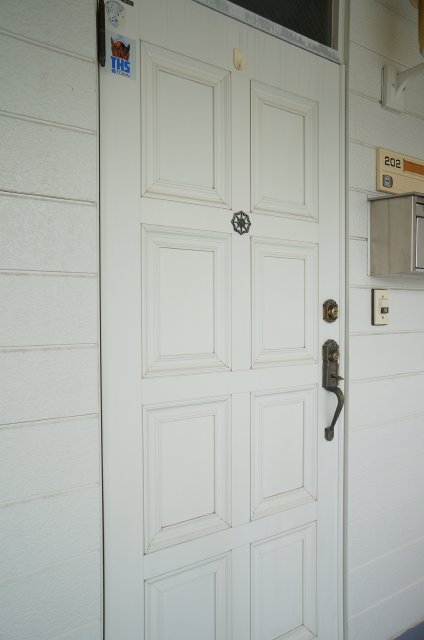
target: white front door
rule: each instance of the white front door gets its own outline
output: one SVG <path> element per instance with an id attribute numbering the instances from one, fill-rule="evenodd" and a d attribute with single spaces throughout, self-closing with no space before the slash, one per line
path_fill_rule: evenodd
<path id="1" fill-rule="evenodd" d="M 332 443 L 323 437 L 335 409 L 335 399 L 321 388 L 321 345 L 330 337 L 340 342 L 340 321 L 328 325 L 322 318 L 322 302 L 342 296 L 341 256 L 341 67 L 188 0 L 136 0 L 133 7 L 126 5 L 125 35 L 132 38 L 136 80 L 101 71 L 101 214 L 104 467 L 105 513 L 105 640 L 335 640 L 340 637 L 340 498 L 341 424 Z M 243 69 L 236 69 L 234 55 L 243 57 Z"/>

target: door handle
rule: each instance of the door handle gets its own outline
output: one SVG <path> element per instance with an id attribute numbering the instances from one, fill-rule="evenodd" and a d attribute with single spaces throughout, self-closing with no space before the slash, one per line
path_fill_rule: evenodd
<path id="1" fill-rule="evenodd" d="M 337 396 L 337 406 L 331 422 L 330 426 L 325 428 L 325 437 L 327 441 L 332 441 L 334 437 L 334 428 L 342 410 L 344 405 L 344 396 L 343 391 L 338 387 L 339 380 L 344 380 L 339 374 L 339 363 L 340 355 L 339 346 L 336 341 L 330 339 L 325 342 L 322 348 L 323 366 L 323 377 L 322 384 L 323 388 Z"/>

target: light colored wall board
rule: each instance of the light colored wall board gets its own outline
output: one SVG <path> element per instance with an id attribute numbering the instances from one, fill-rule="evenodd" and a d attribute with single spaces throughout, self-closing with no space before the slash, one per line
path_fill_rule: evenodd
<path id="1" fill-rule="evenodd" d="M 0 560 L 0 582 L 12 576 L 32 571 L 48 564 L 58 564 L 65 561 L 69 558 L 87 554 L 100 549 L 100 492 L 99 485 L 94 486 L 48 496 L 43 496 L 31 501 L 21 501 L 0 510 L 0 528 L 5 534 L 2 538 L 2 554 Z"/>
<path id="2" fill-rule="evenodd" d="M 2 29 L 23 37 L 71 52 L 77 55 L 93 58 L 95 53 L 95 3 L 91 0 L 74 0 L 70 2 L 59 3 L 55 0 L 45 0 L 35 3 L 31 0 L 22 0 L 18 3 L 3 3 L 2 10 Z"/>
<path id="3" fill-rule="evenodd" d="M 420 62 L 420 58 L 417 43 L 417 26 L 413 22 L 394 12 L 375 0 L 356 0 L 352 6 L 350 22 L 350 36 L 351 40 L 383 55 L 389 57 L 407 66 L 412 66 Z M 402 5 L 407 5 L 407 0 L 402 0 Z"/>
<path id="4" fill-rule="evenodd" d="M 0 70 L 0 82 L 2 89 L 0 96 L 0 110 L 62 124 L 96 130 L 96 70 L 92 63 L 78 59 L 18 40 L 11 36 L 0 35 L 0 58 L 2 62 Z M 16 82 L 16 75 L 10 70 L 20 68 L 20 82 Z"/>
<path id="5" fill-rule="evenodd" d="M 388 421 L 414 415 L 420 413 L 424 413 L 424 395 L 422 391 L 424 383 L 424 373 L 382 379 L 360 381 L 350 385 L 350 430 L 365 425 L 384 424 Z"/>
<path id="6" fill-rule="evenodd" d="M 98 620 L 100 616 L 99 581 L 101 556 L 97 551 L 70 560 L 61 564 L 48 566 L 42 570 L 18 576 L 0 583 L 0 618 L 2 622 L 2 635 L 5 640 L 44 640 L 48 638 L 54 638 L 75 628 Z"/>
<path id="7" fill-rule="evenodd" d="M 11 196 L 2 194 L 0 198 L 0 241 L 1 269 L 97 273 L 97 213 L 96 206 L 53 200 Z"/>
<path id="8" fill-rule="evenodd" d="M 2 321 L 0 328 L 0 347 L 54 344 L 97 343 L 97 293 L 98 285 L 96 277 L 52 276 L 41 276 L 33 274 L 12 274 L 4 275 L 0 275 L 0 314 Z"/>
<path id="9" fill-rule="evenodd" d="M 349 624 L 349 640 L 385 640 L 396 637 L 403 631 L 422 619 L 422 604 L 424 600 L 424 580 L 423 580 L 401 591 L 395 593 L 390 597 L 369 608 L 351 620 Z"/>
<path id="10" fill-rule="evenodd" d="M 372 561 L 378 557 L 385 556 L 395 549 L 412 543 L 417 540 L 417 532 L 424 531 L 424 511 L 421 507 L 421 500 L 405 503 L 396 508 L 380 513 L 373 514 L 366 518 L 354 522 L 349 526 L 348 535 L 348 554 L 349 564 L 352 570 Z M 399 522 L 403 524 L 399 528 Z"/>
<path id="11" fill-rule="evenodd" d="M 55 421 L 30 422 L 0 428 L 0 503 L 9 502 L 58 491 L 64 491 L 76 487 L 98 483 L 100 475 L 99 444 L 99 419 L 95 415 L 90 417 L 72 418 Z"/>
<path id="12" fill-rule="evenodd" d="M 67 129 L 40 124 L 16 118 L 0 116 L 0 137 L 2 141 L 2 152 L 6 158 L 0 178 L 0 188 L 7 191 L 52 196 L 82 200 L 96 201 L 96 136 Z"/>
<path id="13" fill-rule="evenodd" d="M 98 363 L 96 347 L 70 348 L 58 349 L 13 350 L 0 352 L 0 382 L 4 399 L 0 411 L 0 424 L 96 413 L 98 409 Z"/>

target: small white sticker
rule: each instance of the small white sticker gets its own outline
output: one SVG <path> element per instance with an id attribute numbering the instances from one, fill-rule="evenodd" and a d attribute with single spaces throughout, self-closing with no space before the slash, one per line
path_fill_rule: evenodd
<path id="1" fill-rule="evenodd" d="M 106 32 L 106 45 L 108 49 L 107 61 L 106 65 L 109 72 L 113 74 L 135 80 L 136 78 L 136 41 L 115 33 Z"/>
<path id="2" fill-rule="evenodd" d="M 105 4 L 105 8 L 108 18 L 110 25 L 116 29 L 125 25 L 125 7 L 121 3 L 114 0 L 108 0 Z"/>

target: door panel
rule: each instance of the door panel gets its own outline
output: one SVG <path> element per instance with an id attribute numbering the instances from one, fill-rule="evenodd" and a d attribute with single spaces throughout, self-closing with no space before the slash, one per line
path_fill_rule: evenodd
<path id="1" fill-rule="evenodd" d="M 145 480 L 145 536 L 146 552 L 150 552 L 231 526 L 231 409 L 229 397 L 212 401 L 199 401 L 188 404 L 145 407 L 143 433 Z M 194 487 L 193 478 L 197 479 Z"/>
<path id="2" fill-rule="evenodd" d="M 296 391 L 257 393 L 252 396 L 252 433 L 251 437 L 252 455 L 251 469 L 252 483 L 252 520 L 316 500 L 317 475 L 316 388 L 308 388 Z"/>
<path id="3" fill-rule="evenodd" d="M 230 171 L 230 130 L 229 121 L 230 109 L 229 72 L 151 45 L 143 45 L 142 50 L 142 113 L 143 165 L 144 169 L 143 196 L 149 196 L 199 202 L 229 207 Z"/>
<path id="4" fill-rule="evenodd" d="M 302 98 L 276 88 L 252 82 L 252 121 L 251 132 L 252 154 L 252 211 L 266 213 L 309 218 L 317 218 L 318 160 L 317 156 L 318 144 L 318 129 L 317 124 L 318 106 L 316 102 Z"/>
<path id="5" fill-rule="evenodd" d="M 307 639 L 334 640 L 338 639 L 340 441 L 326 442 L 323 434 L 334 405 L 321 387 L 320 345 L 329 337 L 340 341 L 340 323 L 324 324 L 319 309 L 326 297 L 339 298 L 343 286 L 340 271 L 340 67 L 188 0 L 139 0 L 128 11 L 128 29 L 140 52 L 140 84 L 101 73 L 102 163 L 103 347 L 106 552 L 106 640 L 244 640 Z M 251 222 L 250 232 L 239 236 L 230 224 L 234 213 L 247 212 Z M 246 67 L 240 71 L 233 66 L 233 48 L 244 50 Z M 112 124 L 122 102 L 127 107 L 119 128 Z M 128 171 L 117 171 L 116 158 L 124 158 Z"/>

